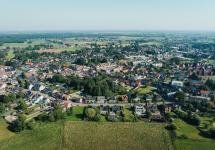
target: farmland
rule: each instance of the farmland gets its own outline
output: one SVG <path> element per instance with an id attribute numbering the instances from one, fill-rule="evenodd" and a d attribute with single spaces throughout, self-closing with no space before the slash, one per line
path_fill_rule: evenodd
<path id="1" fill-rule="evenodd" d="M 167 131 L 164 129 L 164 125 L 160 124 L 152 123 L 145 123 L 141 122 L 135 123 L 109 123 L 81 122 L 83 121 L 76 122 L 66 121 L 68 122 L 47 123 L 49 124 L 41 123 L 36 125 L 35 129 L 31 130 L 26 130 L 19 134 L 17 134 L 10 138 L 9 140 L 5 139 L 0 140 L 1 149 L 26 149 L 79 149 L 83 150 L 92 149 L 96 150 L 99 149 L 106 149 L 110 150 L 115 149 L 123 150 L 130 149 L 144 149 L 151 150 L 158 149 L 162 150 L 169 149 L 173 149 L 170 138 Z M 156 141 L 156 143 L 153 142 Z"/>

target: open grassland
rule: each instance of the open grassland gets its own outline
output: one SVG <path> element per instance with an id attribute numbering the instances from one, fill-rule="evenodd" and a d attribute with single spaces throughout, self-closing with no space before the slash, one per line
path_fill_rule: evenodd
<path id="1" fill-rule="evenodd" d="M 100 123 L 92 122 L 85 122 L 81 121 L 77 122 L 68 121 L 64 122 L 50 123 L 46 123 L 37 124 L 34 130 L 26 130 L 19 134 L 14 134 L 11 138 L 7 139 L 0 139 L 0 149 L 6 150 L 10 150 L 14 149 L 19 150 L 41 150 L 45 149 L 48 150 L 58 149 L 69 150 L 90 150 L 88 149 L 99 150 L 103 149 L 112 150 L 127 150 L 131 149 L 140 150 L 153 150 L 157 149 L 162 150 L 173 149 L 170 138 L 168 132 L 164 128 L 164 124 L 148 123 L 141 122 L 135 123 L 110 123 L 104 122 Z"/>
<path id="2" fill-rule="evenodd" d="M 200 131 L 195 127 L 186 123 L 179 119 L 175 119 L 177 120 L 174 120 L 175 125 L 177 126 L 177 130 L 176 131 L 177 137 L 174 143 L 177 150 L 211 150 L 215 148 L 215 140 L 210 139 L 203 137 L 200 135 Z"/>

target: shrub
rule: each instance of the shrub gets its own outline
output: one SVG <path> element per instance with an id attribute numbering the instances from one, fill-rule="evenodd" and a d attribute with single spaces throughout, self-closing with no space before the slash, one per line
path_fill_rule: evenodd
<path id="1" fill-rule="evenodd" d="M 177 128 L 178 127 L 174 124 L 170 124 L 165 127 L 167 130 L 176 130 Z"/>

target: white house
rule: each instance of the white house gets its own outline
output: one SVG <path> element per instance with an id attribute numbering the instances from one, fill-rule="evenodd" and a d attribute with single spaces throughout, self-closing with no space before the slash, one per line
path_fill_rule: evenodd
<path id="1" fill-rule="evenodd" d="M 185 84 L 181 81 L 174 81 L 176 80 L 172 81 L 172 86 L 183 87 L 184 85 Z"/>

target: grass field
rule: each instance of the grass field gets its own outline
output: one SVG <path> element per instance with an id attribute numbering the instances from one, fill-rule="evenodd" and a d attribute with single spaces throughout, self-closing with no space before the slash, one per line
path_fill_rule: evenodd
<path id="1" fill-rule="evenodd" d="M 135 90 L 136 93 L 140 95 L 143 95 L 151 93 L 153 89 L 153 87 L 148 86 L 146 87 L 141 87 Z"/>
<path id="2" fill-rule="evenodd" d="M 210 139 L 200 136 L 199 131 L 197 128 L 182 121 L 182 120 L 181 120 L 178 119 L 174 120 L 175 125 L 176 123 L 177 129 L 176 131 L 177 137 L 174 144 L 177 150 L 210 150 L 214 149 L 215 145 L 215 140 Z M 179 138 L 186 135 L 187 139 L 181 138 Z"/>
<path id="3" fill-rule="evenodd" d="M 14 136 L 14 133 L 9 131 L 7 128 L 7 124 L 5 123 L 3 119 L 0 118 L 0 141 L 4 139 L 8 139 Z"/>
<path id="4" fill-rule="evenodd" d="M 8 139 L 0 139 L 0 149 L 7 150 L 14 150 L 12 149 L 21 150 L 44 150 L 42 149 L 50 150 L 54 149 L 73 150 L 99 150 L 103 149 L 112 150 L 126 150 L 130 149 L 141 150 L 143 149 L 148 150 L 155 150 L 157 149 L 162 150 L 173 149 L 170 138 L 167 131 L 164 128 L 164 124 L 148 123 L 141 122 L 135 123 L 111 123 L 103 122 L 105 123 L 87 122 L 80 121 L 76 122 L 72 121 L 66 121 L 68 122 L 46 123 L 38 124 L 34 130 L 26 130 L 19 134 L 14 135 Z"/>
<path id="5" fill-rule="evenodd" d="M 60 53 L 64 51 L 68 51 L 72 52 L 73 51 L 77 51 L 81 49 L 78 47 L 73 47 L 71 48 L 60 48 L 46 49 L 39 50 L 36 52 L 41 53 Z"/>
<path id="6" fill-rule="evenodd" d="M 15 56 L 14 51 L 13 50 L 9 50 L 7 54 L 6 58 L 9 60 L 13 59 Z"/>
<path id="7" fill-rule="evenodd" d="M 47 149 L 45 150 L 61 149 L 62 147 L 62 138 L 63 128 L 63 124 L 59 122 L 60 123 L 52 123 L 40 125 L 33 130 L 29 131 L 30 130 L 26 130 L 19 134 L 14 135 L 14 136 L 9 139 L 1 140 L 0 143 L 0 149 L 5 150 L 15 150 L 13 149 L 20 150 L 30 150 L 28 149 L 35 150 L 40 150 Z"/>
<path id="8" fill-rule="evenodd" d="M 72 121 L 81 121 L 83 117 L 82 118 L 83 112 L 84 107 L 78 106 L 74 107 L 73 108 L 73 115 L 71 116 L 67 116 L 67 120 Z"/>

